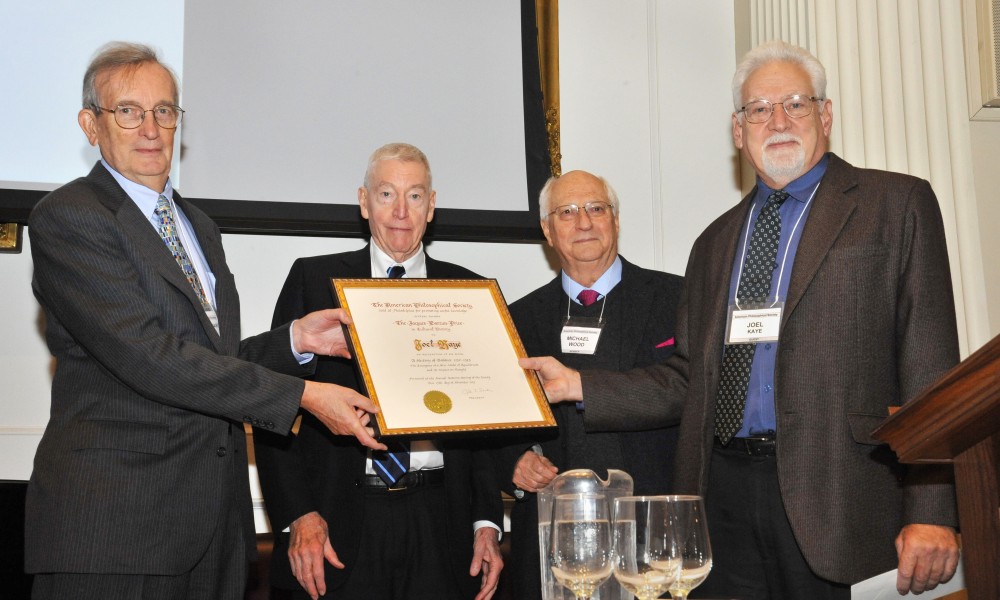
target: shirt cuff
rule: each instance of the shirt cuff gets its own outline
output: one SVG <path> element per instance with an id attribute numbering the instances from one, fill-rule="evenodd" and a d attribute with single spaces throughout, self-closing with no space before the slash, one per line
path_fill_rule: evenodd
<path id="1" fill-rule="evenodd" d="M 502 540 L 502 531 L 497 525 L 490 521 L 486 520 L 480 520 L 474 522 L 474 532 L 476 532 L 480 529 L 484 527 L 490 527 L 496 530 L 497 534 L 497 539 L 498 541 Z"/>
<path id="2" fill-rule="evenodd" d="M 301 354 L 296 351 L 294 344 L 294 328 L 296 320 L 291 322 L 289 329 L 290 348 L 295 359 L 301 366 L 313 360 L 316 354 L 309 352 L 310 353 Z"/>

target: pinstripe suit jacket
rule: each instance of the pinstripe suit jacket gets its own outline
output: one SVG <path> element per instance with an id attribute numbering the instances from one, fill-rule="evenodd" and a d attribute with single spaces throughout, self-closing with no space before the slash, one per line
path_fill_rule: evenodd
<path id="1" fill-rule="evenodd" d="M 903 525 L 913 523 L 955 525 L 954 490 L 933 469 L 901 468 L 891 451 L 869 434 L 888 415 L 888 407 L 908 401 L 959 360 L 953 297 L 943 224 L 935 196 L 927 182 L 907 175 L 855 168 L 833 154 L 817 193 L 798 247 L 783 315 L 776 367 L 777 466 L 782 499 L 796 539 L 813 572 L 833 582 L 852 583 L 897 566 L 893 539 Z M 710 225 L 694 244 L 689 260 L 679 312 L 675 353 L 666 363 L 627 375 L 584 373 L 586 416 L 595 428 L 623 426 L 631 419 L 663 419 L 683 411 L 675 467 L 676 492 L 705 494 L 714 433 L 715 398 L 719 381 L 729 284 L 740 233 L 753 193 Z"/>
<path id="2" fill-rule="evenodd" d="M 218 228 L 204 213 L 175 195 L 175 199 L 189 219 L 215 278 L 221 335 L 215 332 L 191 287 L 153 226 L 99 162 L 87 177 L 77 179 L 46 196 L 33 211 L 29 223 L 34 271 L 33 290 L 45 313 L 45 336 L 56 365 L 52 386 L 50 419 L 38 449 L 28 490 L 26 514 L 26 571 L 173 575 L 188 571 L 205 551 L 226 505 L 239 503 L 248 551 L 253 553 L 254 537 L 248 482 L 243 421 L 287 433 L 296 414 L 304 382 L 287 374 L 306 375 L 311 369 L 297 365 L 290 351 L 288 326 L 241 341 L 239 303 L 233 276 L 226 264 Z"/>

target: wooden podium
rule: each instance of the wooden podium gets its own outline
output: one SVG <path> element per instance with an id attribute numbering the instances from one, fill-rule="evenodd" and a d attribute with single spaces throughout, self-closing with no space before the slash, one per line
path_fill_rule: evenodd
<path id="1" fill-rule="evenodd" d="M 964 361 L 946 373 L 915 399 L 907 403 L 873 432 L 874 437 L 889 444 L 902 463 L 953 463 L 966 583 L 969 600 L 1000 600 L 1000 466 L 1000 336 L 997 336 Z"/>

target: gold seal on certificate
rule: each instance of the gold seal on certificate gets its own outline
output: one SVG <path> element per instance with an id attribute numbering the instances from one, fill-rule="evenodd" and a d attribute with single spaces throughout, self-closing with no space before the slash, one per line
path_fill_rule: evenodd
<path id="1" fill-rule="evenodd" d="M 436 390 L 431 390 L 424 394 L 423 398 L 424 404 L 429 410 L 435 413 L 442 414 L 448 413 L 452 408 L 452 402 L 450 397 L 443 392 Z"/>
<path id="2" fill-rule="evenodd" d="M 338 304 L 349 311 L 353 322 L 348 329 L 352 355 L 357 363 L 365 391 L 381 410 L 373 419 L 381 436 L 418 436 L 475 431 L 527 429 L 556 426 L 555 421 L 536 375 L 519 367 L 518 358 L 526 355 L 495 280 L 377 279 L 332 279 Z"/>

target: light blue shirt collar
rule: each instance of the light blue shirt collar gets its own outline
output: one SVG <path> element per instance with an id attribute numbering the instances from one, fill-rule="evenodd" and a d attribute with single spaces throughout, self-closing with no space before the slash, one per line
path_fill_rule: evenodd
<path id="1" fill-rule="evenodd" d="M 565 293 L 575 302 L 581 304 L 576 298 L 583 289 L 591 289 L 597 291 L 599 295 L 598 299 L 607 295 L 614 287 L 620 283 L 622 276 L 622 265 L 620 256 L 616 256 L 615 260 L 609 268 L 597 279 L 593 285 L 587 288 L 575 281 L 567 275 L 565 271 L 561 271 L 561 277 L 562 287 Z"/>
<path id="2" fill-rule="evenodd" d="M 158 217 L 153 213 L 160 193 L 126 178 L 112 167 L 102 158 L 100 162 L 110 173 L 130 198 L 151 223 L 154 227 L 158 227 Z M 172 201 L 173 197 L 172 185 L 168 177 L 162 194 Z"/>
<path id="3" fill-rule="evenodd" d="M 377 245 L 374 241 L 370 241 L 371 268 L 372 278 L 386 278 L 388 275 L 388 269 L 394 265 L 401 264 L 405 270 L 404 278 L 427 278 L 425 254 L 423 244 L 421 243 L 416 253 L 411 257 L 402 263 L 398 263 L 381 249 Z"/>

